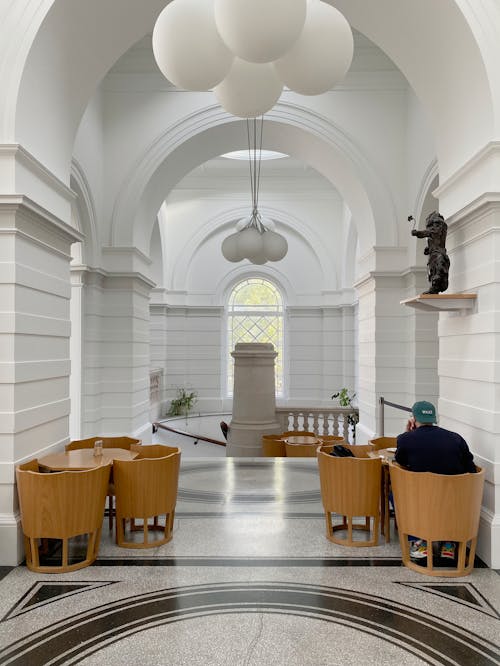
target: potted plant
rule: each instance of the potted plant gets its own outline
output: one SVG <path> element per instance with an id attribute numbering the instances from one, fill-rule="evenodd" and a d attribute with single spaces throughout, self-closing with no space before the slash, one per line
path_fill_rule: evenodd
<path id="1" fill-rule="evenodd" d="M 168 413 L 169 416 L 177 416 L 184 415 L 186 418 L 194 405 L 196 401 L 197 395 L 194 391 L 189 392 L 182 388 L 177 388 L 177 398 L 172 399 Z"/>
<path id="2" fill-rule="evenodd" d="M 350 394 L 348 389 L 345 387 L 334 393 L 331 397 L 333 399 L 337 399 L 341 407 L 348 407 L 353 409 L 356 409 L 353 403 L 354 398 L 356 397 L 355 391 Z M 348 429 L 352 428 L 353 437 L 353 441 L 355 444 L 356 432 L 356 425 L 359 421 L 359 415 L 356 411 L 347 416 L 347 425 Z"/>

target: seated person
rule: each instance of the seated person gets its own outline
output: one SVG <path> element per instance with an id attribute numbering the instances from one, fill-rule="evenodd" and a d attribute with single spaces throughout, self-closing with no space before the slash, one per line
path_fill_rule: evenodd
<path id="1" fill-rule="evenodd" d="M 412 416 L 408 421 L 405 432 L 397 436 L 397 449 L 395 455 L 396 462 L 414 472 L 431 472 L 450 475 L 476 472 L 473 456 L 463 438 L 457 433 L 436 426 L 436 410 L 432 403 L 425 401 L 419 401 L 412 406 Z M 425 541 L 414 537 L 409 537 L 412 542 L 410 550 L 411 557 L 417 559 L 427 557 L 427 545 Z M 455 555 L 455 543 L 445 542 L 441 546 L 441 557 L 448 559 L 453 559 Z"/>

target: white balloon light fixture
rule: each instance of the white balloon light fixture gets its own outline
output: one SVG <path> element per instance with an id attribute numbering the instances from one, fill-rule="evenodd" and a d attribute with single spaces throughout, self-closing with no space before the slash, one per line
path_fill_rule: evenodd
<path id="1" fill-rule="evenodd" d="M 272 64 L 257 64 L 247 62 L 239 58 L 235 58 L 231 68 L 225 79 L 214 89 L 215 95 L 222 107 L 233 115 L 245 118 L 254 118 L 262 115 L 271 109 L 279 98 L 283 87 Z"/>
<path id="2" fill-rule="evenodd" d="M 245 258 L 258 265 L 283 259 L 288 250 L 287 241 L 282 235 L 265 227 L 258 209 L 258 196 L 262 142 L 262 117 L 260 123 L 260 142 L 257 141 L 257 118 L 271 109 L 280 97 L 284 85 L 301 95 L 316 95 L 326 92 L 341 81 L 349 69 L 353 55 L 353 38 L 349 24 L 339 11 L 321 0 L 171 0 L 158 17 L 153 33 L 153 51 L 158 66 L 165 77 L 178 87 L 194 91 L 214 90 L 217 99 L 226 112 L 247 119 L 252 199 L 252 214 L 244 227 L 224 239 L 221 249 L 224 256 L 229 262 L 239 262 Z M 251 124 L 253 120 L 253 152 L 250 137 Z"/>
<path id="3" fill-rule="evenodd" d="M 177 87 L 195 91 L 204 91 L 212 88 L 225 78 L 235 57 L 222 40 L 217 30 L 215 23 L 213 0 L 172 0 L 161 12 L 154 27 L 152 41 L 154 56 L 162 74 Z"/>
<path id="4" fill-rule="evenodd" d="M 259 191 L 263 119 L 260 119 L 260 124 L 255 118 L 247 121 L 248 141 L 250 168 L 250 179 L 252 199 L 252 212 L 243 227 L 223 240 L 221 247 L 222 255 L 230 262 L 238 262 L 245 258 L 255 265 L 262 265 L 269 261 L 278 261 L 284 258 L 288 249 L 288 244 L 285 238 L 280 234 L 267 228 L 264 224 L 258 209 L 258 195 Z"/>
<path id="5" fill-rule="evenodd" d="M 171 0 L 158 17 L 153 33 L 153 50 L 157 64 L 164 76 L 178 87 L 194 91 L 206 91 L 214 88 L 218 101 L 227 112 L 243 118 L 255 118 L 270 110 L 279 98 L 284 84 L 293 91 L 305 95 L 316 95 L 326 92 L 341 81 L 349 69 L 353 54 L 353 38 L 349 24 L 339 11 L 323 0 Z"/>
<path id="6" fill-rule="evenodd" d="M 273 61 L 285 54 L 297 39 L 304 25 L 306 16 L 307 0 L 215 0 L 215 22 L 219 33 L 228 47 L 236 56 L 253 63 L 265 63 Z"/>
<path id="7" fill-rule="evenodd" d="M 292 90 L 304 95 L 317 95 L 328 91 L 344 78 L 350 66 L 353 55 L 353 37 L 349 24 L 342 14 L 332 6 L 317 0 L 310 3 L 305 24 L 300 36 L 288 52 L 274 63 L 278 77 Z"/>

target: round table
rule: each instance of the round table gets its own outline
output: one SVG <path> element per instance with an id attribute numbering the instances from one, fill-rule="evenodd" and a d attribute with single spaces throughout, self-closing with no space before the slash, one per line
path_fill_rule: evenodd
<path id="1" fill-rule="evenodd" d="M 112 464 L 114 460 L 122 460 L 129 461 L 137 458 L 138 452 L 119 448 L 104 448 L 101 456 L 94 456 L 94 448 L 88 448 L 86 449 L 77 449 L 65 452 L 59 452 L 47 455 L 38 459 L 39 465 L 50 471 L 73 471 L 93 469 L 103 465 Z"/>

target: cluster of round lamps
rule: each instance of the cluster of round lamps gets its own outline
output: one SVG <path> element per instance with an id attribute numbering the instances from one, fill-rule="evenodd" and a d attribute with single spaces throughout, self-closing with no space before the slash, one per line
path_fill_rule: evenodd
<path id="1" fill-rule="evenodd" d="M 238 117 L 253 118 L 262 115 L 271 109 L 279 98 L 284 86 L 302 95 L 317 95 L 328 91 L 343 79 L 351 63 L 353 54 L 353 36 L 348 22 L 338 10 L 321 0 L 171 0 L 158 17 L 153 33 L 153 50 L 156 61 L 163 75 L 179 88 L 195 91 L 213 90 L 218 101 L 225 110 Z"/>
<path id="2" fill-rule="evenodd" d="M 258 211 L 254 209 L 250 218 L 243 228 L 227 237 L 222 243 L 221 249 L 224 257 L 231 262 L 237 262 L 247 259 L 254 264 L 261 265 L 269 261 L 279 261 L 284 258 L 288 250 L 288 243 L 284 236 L 268 228 L 263 224 L 262 219 Z"/>

